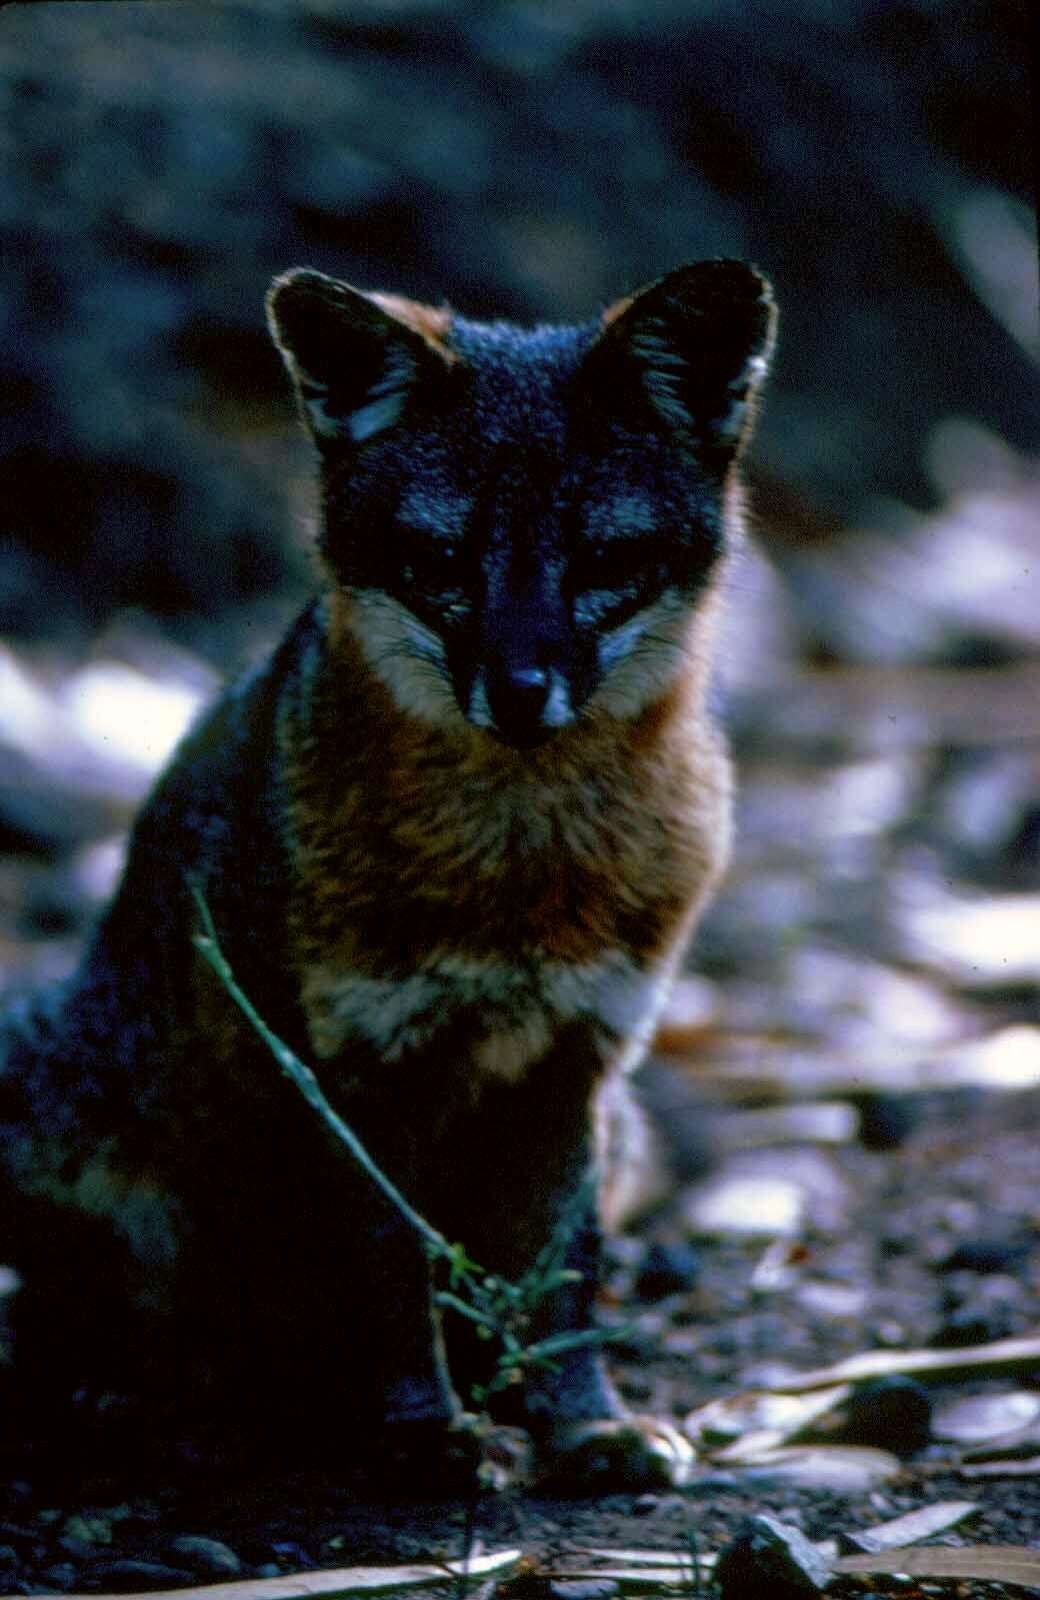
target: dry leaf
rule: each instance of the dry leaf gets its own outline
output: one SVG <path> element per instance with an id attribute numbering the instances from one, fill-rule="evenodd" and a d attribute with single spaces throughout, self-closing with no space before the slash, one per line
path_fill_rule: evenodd
<path id="1" fill-rule="evenodd" d="M 932 1420 L 932 1435 L 937 1439 L 950 1440 L 966 1445 L 1024 1437 L 1040 1415 L 1040 1395 L 1023 1391 L 995 1394 L 982 1394 L 964 1397 L 937 1409 Z"/>
<path id="2" fill-rule="evenodd" d="M 804 1395 L 779 1394 L 765 1391 L 723 1397 L 691 1412 L 684 1421 L 683 1430 L 697 1448 L 711 1452 L 715 1460 L 735 1462 L 792 1441 L 805 1429 L 849 1397 L 850 1385 L 836 1385 Z"/>
<path id="3" fill-rule="evenodd" d="M 685 1562 L 689 1564 L 690 1556 L 688 1551 L 676 1549 L 668 1550 L 644 1549 L 623 1549 L 600 1547 L 582 1547 L 580 1554 L 595 1557 L 614 1562 L 623 1562 L 633 1566 L 680 1566 Z M 700 1565 L 711 1564 L 716 1560 L 716 1553 L 708 1553 L 699 1556 Z"/>
<path id="4" fill-rule="evenodd" d="M 760 1451 L 754 1458 L 749 1453 L 737 1463 L 727 1459 L 727 1466 L 736 1468 L 741 1479 L 771 1489 L 824 1489 L 837 1494 L 863 1494 L 898 1476 L 904 1468 L 898 1458 L 886 1451 L 870 1447 L 798 1445 Z"/>
<path id="5" fill-rule="evenodd" d="M 1021 1369 L 1031 1371 L 1040 1363 L 1040 1336 L 1007 1339 L 971 1348 L 941 1350 L 917 1349 L 890 1351 L 867 1351 L 825 1367 L 783 1378 L 772 1385 L 774 1392 L 794 1394 L 843 1382 L 857 1383 L 889 1375 L 910 1375 L 938 1381 L 967 1372 L 996 1375 Z"/>
<path id="6" fill-rule="evenodd" d="M 872 1546 L 874 1552 L 899 1549 L 952 1528 L 976 1512 L 979 1508 L 975 1502 L 953 1501 L 935 1503 L 923 1506 L 914 1511 L 866 1529 L 855 1529 L 857 1539 Z M 834 1556 L 837 1552 L 836 1542 L 828 1539 L 821 1547 L 825 1553 Z"/>
<path id="7" fill-rule="evenodd" d="M 905 1574 L 913 1577 L 978 1579 L 1036 1587 L 1040 1585 L 1040 1550 L 1016 1546 L 918 1547 L 904 1549 L 889 1555 L 857 1555 L 838 1558 L 833 1569 L 840 1574 Z"/>
<path id="8" fill-rule="evenodd" d="M 171 1590 L 159 1590 L 121 1596 L 119 1600 L 309 1600 L 313 1596 L 331 1597 L 361 1594 L 391 1594 L 403 1589 L 445 1581 L 446 1576 L 456 1579 L 464 1574 L 467 1580 L 475 1582 L 492 1573 L 500 1576 L 521 1560 L 521 1551 L 508 1550 L 472 1557 L 468 1563 L 448 1562 L 442 1565 L 418 1564 L 395 1567 L 364 1566 L 311 1571 L 264 1579 L 250 1579 Z M 65 1600 L 98 1600 L 97 1596 L 70 1595 Z M 0 1596 L 0 1600 L 18 1600 L 13 1596 Z"/>
<path id="9" fill-rule="evenodd" d="M 973 1465 L 961 1465 L 959 1471 L 961 1476 L 970 1479 L 978 1479 L 992 1477 L 1023 1477 L 1040 1476 L 1040 1454 L 1026 1459 L 1006 1459 Z"/>
<path id="10" fill-rule="evenodd" d="M 653 1594 L 664 1588 L 672 1587 L 681 1588 L 690 1594 L 695 1569 L 690 1557 L 680 1552 L 671 1552 L 670 1561 L 681 1560 L 681 1565 L 636 1565 L 624 1567 L 605 1567 L 597 1569 L 578 1569 L 555 1572 L 552 1577 L 563 1580 L 612 1580 L 625 1594 Z M 705 1557 L 698 1560 L 698 1568 L 703 1571 L 706 1565 Z M 617 1552 L 618 1558 L 625 1553 Z"/>

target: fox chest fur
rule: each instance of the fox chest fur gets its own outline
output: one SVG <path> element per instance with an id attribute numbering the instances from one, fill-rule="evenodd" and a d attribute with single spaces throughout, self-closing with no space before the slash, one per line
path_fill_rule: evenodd
<path id="1" fill-rule="evenodd" d="M 293 957 L 313 1048 L 322 1059 L 341 1055 L 361 1035 L 390 1062 L 411 1058 L 445 1031 L 468 1037 L 475 1072 L 514 1078 L 546 1051 L 560 1025 L 582 1021 L 602 1039 L 605 1066 L 645 1043 L 696 913 L 724 862 L 729 836 L 729 770 L 723 747 L 704 717 L 696 675 L 646 709 L 622 729 L 595 718 L 558 736 L 551 749 L 521 755 L 398 716 L 353 639 L 349 600 L 332 599 L 325 650 L 303 705 L 286 709 L 279 730 L 288 782 L 288 818 L 296 876 L 291 920 Z M 349 757 L 340 750 L 343 705 L 360 707 L 351 722 Z M 706 635 L 711 619 L 705 614 L 689 624 Z"/>

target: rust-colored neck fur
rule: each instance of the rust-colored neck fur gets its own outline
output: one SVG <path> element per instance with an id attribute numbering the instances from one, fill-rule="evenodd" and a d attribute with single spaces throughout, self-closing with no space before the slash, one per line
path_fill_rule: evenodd
<path id="1" fill-rule="evenodd" d="M 537 954 L 580 963 L 620 949 L 643 961 L 671 941 L 713 884 L 726 853 L 730 775 L 723 749 L 703 707 L 703 676 L 695 668 L 631 722 L 591 713 L 533 753 L 521 755 L 468 725 L 435 727 L 401 712 L 367 663 L 350 627 L 350 600 L 339 592 L 328 599 L 326 657 L 315 667 L 303 708 L 283 728 L 300 875 L 301 936 L 313 951 L 365 970 L 405 969 L 434 950 L 496 952 L 504 959 L 523 961 Z"/>

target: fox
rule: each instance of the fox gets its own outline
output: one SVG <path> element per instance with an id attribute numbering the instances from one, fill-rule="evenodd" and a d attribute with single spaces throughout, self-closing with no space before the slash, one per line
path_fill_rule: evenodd
<path id="1" fill-rule="evenodd" d="M 317 591 L 273 651 L 227 689 L 185 736 L 135 822 L 120 885 L 71 980 L 6 1018 L 0 1042 L 0 1256 L 21 1279 L 11 1312 L 14 1434 L 68 1436 L 69 1419 L 142 1417 L 149 1440 L 180 1441 L 195 1417 L 218 1454 L 222 1438 L 288 1440 L 297 1460 L 333 1458 L 374 1439 L 398 1460 L 442 1459 L 465 1414 L 465 1380 L 482 1353 L 439 1306 L 422 1242 L 288 1083 L 195 944 L 200 892 L 236 981 L 411 1205 L 489 1271 L 518 1281 L 568 1217 L 566 1272 L 536 1310 L 531 1337 L 587 1333 L 594 1325 L 610 1132 L 730 848 L 732 768 L 713 708 L 713 647 L 728 568 L 745 524 L 740 468 L 776 337 L 771 285 L 748 264 L 720 258 L 681 266 L 580 325 L 484 323 L 391 293 L 365 291 L 302 267 L 273 281 L 266 314 L 314 452 L 319 503 Z M 595 1338 L 575 1338 L 551 1365 L 534 1368 L 510 1403 L 546 1461 L 624 1439 L 626 1471 L 670 1472 L 684 1450 L 668 1420 L 628 1414 Z"/>

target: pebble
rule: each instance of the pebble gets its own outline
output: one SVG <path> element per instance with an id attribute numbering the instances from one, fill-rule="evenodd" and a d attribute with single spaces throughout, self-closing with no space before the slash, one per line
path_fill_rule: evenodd
<path id="1" fill-rule="evenodd" d="M 910 1096 L 878 1092 L 865 1094 L 857 1103 L 860 1115 L 859 1138 L 864 1147 L 871 1150 L 895 1149 L 904 1144 L 921 1122 L 921 1110 Z"/>
<path id="2" fill-rule="evenodd" d="M 998 1303 L 978 1306 L 963 1305 L 950 1312 L 933 1334 L 929 1342 L 933 1348 L 968 1348 L 1002 1340 L 1016 1332 L 1012 1307 Z"/>
<path id="3" fill-rule="evenodd" d="M 932 1401 L 929 1393 L 919 1381 L 895 1373 L 864 1384 L 854 1391 L 848 1403 L 845 1437 L 852 1442 L 888 1450 L 902 1457 L 911 1456 L 926 1446 L 931 1436 Z"/>
<path id="4" fill-rule="evenodd" d="M 70 1563 L 58 1563 L 44 1570 L 40 1575 L 43 1581 L 55 1589 L 63 1592 L 72 1589 L 77 1581 L 78 1575 L 78 1568 Z"/>
<path id="5" fill-rule="evenodd" d="M 987 1305 L 999 1305 L 1013 1308 L 1029 1318 L 1029 1301 L 1030 1285 L 1022 1276 L 995 1272 L 982 1274 L 964 1271 L 947 1275 L 944 1279 L 944 1287 L 950 1285 L 960 1289 L 960 1299 L 962 1303 L 978 1302 Z"/>
<path id="6" fill-rule="evenodd" d="M 57 1541 L 59 1548 L 67 1554 L 79 1561 L 89 1559 L 95 1552 L 93 1543 L 66 1532 L 61 1535 Z"/>
<path id="7" fill-rule="evenodd" d="M 101 1588 L 117 1592 L 129 1592 L 138 1590 L 168 1588 L 190 1585 L 195 1577 L 194 1573 L 182 1567 L 173 1567 L 160 1562 L 131 1558 L 119 1558 L 114 1560 L 97 1563 L 91 1569 L 91 1579 L 96 1580 Z"/>
<path id="8" fill-rule="evenodd" d="M 63 1539 L 71 1539 L 82 1545 L 90 1546 L 98 1544 L 107 1545 L 112 1541 L 112 1522 L 110 1517 L 92 1516 L 73 1514 L 66 1519 L 63 1529 Z"/>
<path id="9" fill-rule="evenodd" d="M 733 1541 L 720 1553 L 716 1570 L 716 1581 L 721 1600 L 780 1600 L 819 1593 L 827 1586 L 831 1570 L 826 1559 L 801 1531 L 772 1517 L 757 1515 L 749 1519 Z"/>
<path id="10" fill-rule="evenodd" d="M 181 1557 L 196 1573 L 223 1577 L 240 1575 L 242 1568 L 242 1563 L 237 1553 L 224 1542 L 206 1536 L 185 1534 L 175 1537 L 169 1542 L 168 1549 L 171 1554 Z"/>
<path id="11" fill-rule="evenodd" d="M 290 1541 L 273 1541 L 269 1547 L 276 1558 L 298 1569 L 312 1569 L 316 1564 L 312 1556 L 298 1542 Z"/>
<path id="12" fill-rule="evenodd" d="M 696 1287 L 701 1271 L 701 1258 L 694 1246 L 684 1241 L 658 1242 L 651 1243 L 647 1250 L 636 1279 L 635 1290 L 640 1299 L 657 1300 L 671 1294 L 686 1292 Z"/>
<path id="13" fill-rule="evenodd" d="M 619 1586 L 614 1580 L 606 1578 L 550 1581 L 548 1593 L 555 1600 L 609 1600 L 619 1593 Z"/>
<path id="14" fill-rule="evenodd" d="M 941 1272 L 969 1271 L 981 1274 L 1005 1274 L 1012 1276 L 1021 1269 L 1028 1257 L 1035 1241 L 1020 1234 L 983 1236 L 962 1240 L 938 1267 Z"/>

